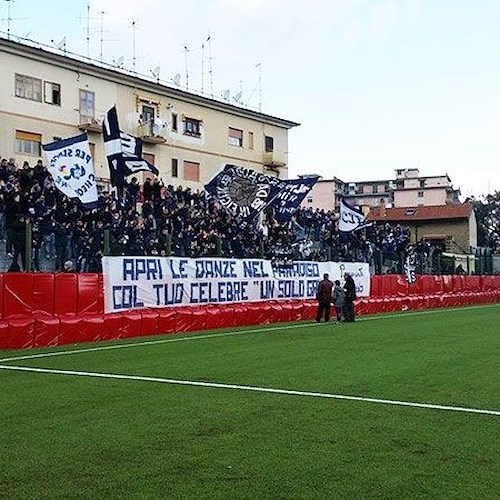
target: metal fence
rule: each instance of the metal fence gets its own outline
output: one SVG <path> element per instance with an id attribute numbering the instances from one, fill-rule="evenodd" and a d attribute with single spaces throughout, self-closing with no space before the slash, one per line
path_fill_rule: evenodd
<path id="1" fill-rule="evenodd" d="M 114 244 L 114 240 L 108 229 L 104 230 L 99 246 L 82 252 L 69 235 L 64 246 L 57 245 L 49 238 L 34 242 L 30 225 L 26 224 L 24 238 L 18 238 L 16 242 L 5 240 L 0 241 L 0 271 L 55 272 L 64 270 L 65 264 L 76 272 L 99 272 L 101 268 L 101 256 L 106 255 L 124 255 Z M 354 248 L 340 249 L 320 241 L 303 240 L 291 245 L 282 245 L 270 244 L 263 239 L 253 251 L 251 257 L 270 259 L 278 265 L 289 265 L 298 260 L 350 262 L 368 262 L 371 274 L 403 274 L 406 251 L 389 251 L 369 245 L 364 249 Z M 416 274 L 492 274 L 496 271 L 493 265 L 494 256 L 489 248 L 472 248 L 469 255 L 448 254 L 435 246 L 422 251 L 416 250 Z M 153 256 L 206 257 L 248 257 L 249 255 L 235 255 L 227 251 L 228 246 L 224 240 L 217 238 L 203 249 L 201 255 L 191 253 L 188 248 L 179 247 L 175 243 L 175 236 L 167 235 L 163 245 Z"/>

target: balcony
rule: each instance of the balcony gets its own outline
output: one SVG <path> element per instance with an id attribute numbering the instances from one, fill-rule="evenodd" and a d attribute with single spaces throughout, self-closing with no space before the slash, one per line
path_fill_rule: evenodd
<path id="1" fill-rule="evenodd" d="M 277 172 L 282 169 L 286 168 L 285 155 L 275 152 L 265 152 L 263 155 L 263 162 L 264 168 L 268 170 Z"/>
<path id="2" fill-rule="evenodd" d="M 162 136 L 155 130 L 156 126 L 151 123 L 144 123 L 137 126 L 137 135 L 144 143 L 153 144 L 162 144 L 166 142 L 166 138 Z"/>
<path id="3" fill-rule="evenodd" d="M 102 123 L 98 120 L 94 118 L 85 117 L 81 116 L 80 118 L 80 122 L 78 126 L 80 130 L 88 132 L 101 134 L 102 132 Z"/>

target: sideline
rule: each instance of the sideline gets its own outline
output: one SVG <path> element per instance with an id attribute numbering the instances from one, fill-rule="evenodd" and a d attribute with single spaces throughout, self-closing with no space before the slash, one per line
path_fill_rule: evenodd
<path id="1" fill-rule="evenodd" d="M 163 378 L 92 372 L 23 367 L 19 366 L 4 365 L 0 365 L 0 369 L 48 374 L 52 374 L 72 376 L 127 380 L 189 386 L 239 390 L 297 396 L 322 398 L 354 401 L 374 403 L 398 406 L 415 407 L 427 409 L 489 415 L 496 416 L 500 416 L 500 411 L 443 405 L 373 398 L 358 396 L 282 389 L 230 384 L 195 381 L 181 380 Z"/>
<path id="2" fill-rule="evenodd" d="M 312 320 L 304 323 L 293 323 L 281 326 L 270 326 L 266 328 L 250 329 L 239 331 L 224 332 L 211 334 L 197 335 L 191 335 L 186 332 L 177 332 L 169 335 L 187 335 L 182 337 L 168 338 L 127 343 L 59 351 L 52 351 L 44 353 L 18 356 L 6 358 L 0 358 L 0 363 L 26 360 L 92 352 L 162 344 L 167 343 L 207 339 L 220 337 L 242 335 L 299 328 L 319 326 L 325 326 L 324 322 L 318 324 Z M 361 322 L 378 320 L 388 318 L 401 318 L 408 316 L 427 315 L 473 309 L 480 309 L 496 307 L 500 306 L 499 302 L 498 303 L 488 304 L 451 308 L 445 308 L 411 311 L 411 310 L 394 313 L 379 314 L 367 317 L 360 316 L 356 321 Z"/>

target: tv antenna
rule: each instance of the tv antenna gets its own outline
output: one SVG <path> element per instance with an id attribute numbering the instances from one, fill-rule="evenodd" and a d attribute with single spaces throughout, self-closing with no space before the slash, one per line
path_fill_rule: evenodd
<path id="1" fill-rule="evenodd" d="M 64 52 L 64 55 L 66 55 L 66 36 L 64 36 L 59 43 L 57 43 L 52 39 L 51 41 L 57 48 L 58 49 Z"/>
<path id="2" fill-rule="evenodd" d="M 3 0 L 7 2 L 7 18 L 2 18 L 1 20 L 3 21 L 7 21 L 7 39 L 10 39 L 10 25 L 12 21 L 22 20 L 27 18 L 12 18 L 11 15 L 11 3 L 15 1 L 16 0 Z"/>
<path id="3" fill-rule="evenodd" d="M 101 11 L 100 14 L 100 61 L 102 64 L 103 60 L 103 51 L 104 33 L 103 27 L 104 21 L 104 16 L 106 13 L 106 11 Z"/>
<path id="4" fill-rule="evenodd" d="M 136 73 L 136 20 L 132 18 L 131 22 L 132 36 L 132 48 L 133 52 L 132 63 L 133 72 Z"/>
<path id="5" fill-rule="evenodd" d="M 90 54 L 90 33 L 91 31 L 90 22 L 93 21 L 97 20 L 98 18 L 91 17 L 90 12 L 90 2 L 87 2 L 86 9 L 86 15 L 84 16 L 80 13 L 79 19 L 80 23 L 84 18 L 85 20 L 86 42 L 86 50 L 87 54 L 86 56 L 89 61 L 91 59 Z"/>
<path id="6" fill-rule="evenodd" d="M 159 78 L 160 72 L 160 66 L 157 66 L 154 70 L 150 70 L 150 71 L 155 78 L 157 83 L 159 84 L 160 80 L 160 76 Z"/>
<path id="7" fill-rule="evenodd" d="M 208 47 L 208 54 L 209 68 L 210 88 L 210 94 L 212 98 L 213 96 L 213 77 L 212 64 L 211 43 L 211 36 L 209 32 L 206 40 Z"/>
<path id="8" fill-rule="evenodd" d="M 183 49 L 185 62 L 186 82 L 186 89 L 189 89 L 189 76 L 188 63 L 188 59 L 187 55 L 189 51 L 189 49 L 186 44 L 185 46 L 184 44 Z"/>
<path id="9" fill-rule="evenodd" d="M 258 68 L 258 79 L 257 83 L 250 94 L 250 95 L 247 101 L 247 107 L 254 93 L 258 88 L 259 98 L 259 112 L 261 112 L 262 108 L 262 65 L 260 62 L 255 65 L 255 68 Z"/>

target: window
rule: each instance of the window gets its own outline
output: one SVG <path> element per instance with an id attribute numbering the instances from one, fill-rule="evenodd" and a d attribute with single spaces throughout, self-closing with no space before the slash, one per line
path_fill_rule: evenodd
<path id="1" fill-rule="evenodd" d="M 265 136 L 265 152 L 273 152 L 274 150 L 274 141 L 273 137 L 267 136 Z"/>
<path id="2" fill-rule="evenodd" d="M 184 135 L 200 136 L 200 120 L 189 118 L 185 118 L 184 123 Z"/>
<path id="3" fill-rule="evenodd" d="M 253 132 L 249 132 L 248 135 L 248 148 L 251 150 L 255 149 L 254 148 L 254 134 Z"/>
<path id="4" fill-rule="evenodd" d="M 194 162 L 184 161 L 184 180 L 193 181 L 199 181 L 199 170 L 200 164 Z"/>
<path id="5" fill-rule="evenodd" d="M 24 75 L 15 74 L 15 96 L 23 98 L 40 102 L 42 101 L 42 80 Z"/>
<path id="6" fill-rule="evenodd" d="M 61 106 L 61 88 L 60 84 L 49 82 L 44 82 L 44 97 L 45 103 Z"/>
<path id="7" fill-rule="evenodd" d="M 373 185 L 372 190 L 373 194 L 377 194 L 378 192 L 378 185 Z"/>
<path id="8" fill-rule="evenodd" d="M 230 126 L 229 130 L 228 143 L 233 146 L 240 147 L 244 146 L 243 145 L 243 131 L 238 129 L 232 128 Z"/>
<path id="9" fill-rule="evenodd" d="M 178 116 L 176 113 L 172 113 L 172 131 L 178 132 Z"/>
<path id="10" fill-rule="evenodd" d="M 146 105 L 142 105 L 141 113 L 140 118 L 140 123 L 143 127 L 142 132 L 143 130 L 143 135 L 154 137 L 155 136 L 154 129 L 155 118 L 157 114 L 155 106 Z"/>
<path id="11" fill-rule="evenodd" d="M 95 143 L 90 143 L 89 141 L 89 148 L 90 154 L 93 160 L 95 161 Z"/>
<path id="12" fill-rule="evenodd" d="M 424 191 L 418 191 L 418 195 L 417 193 L 418 198 L 423 198 L 424 196 Z"/>
<path id="13" fill-rule="evenodd" d="M 80 89 L 79 99 L 79 103 L 80 123 L 91 123 L 95 116 L 95 96 L 94 92 L 89 91 Z"/>
<path id="14" fill-rule="evenodd" d="M 28 132 L 20 131 L 16 131 L 15 140 L 15 152 L 19 154 L 29 155 L 34 156 L 40 156 L 41 152 L 41 134 L 37 134 Z"/>
<path id="15" fill-rule="evenodd" d="M 174 158 L 172 158 L 171 163 L 171 177 L 173 178 L 177 178 L 178 176 L 178 159 Z"/>
<path id="16" fill-rule="evenodd" d="M 424 189 L 425 187 L 425 180 L 421 180 L 420 179 L 419 184 L 420 189 Z"/>

